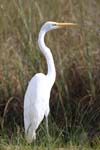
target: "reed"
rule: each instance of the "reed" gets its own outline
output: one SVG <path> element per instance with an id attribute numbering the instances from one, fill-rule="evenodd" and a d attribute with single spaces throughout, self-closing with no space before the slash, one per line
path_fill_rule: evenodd
<path id="1" fill-rule="evenodd" d="M 73 139 L 79 141 L 81 136 L 82 138 L 85 134 L 85 140 L 87 139 L 94 142 L 99 137 L 100 121 L 100 83 L 99 79 L 100 75 L 100 33 L 99 29 L 100 25 L 100 2 L 97 0 L 85 1 L 87 0 L 82 1 L 78 0 L 74 1 L 70 0 L 66 1 L 57 1 L 53 0 L 49 1 L 44 0 L 38 1 L 40 0 L 10 0 L 9 2 L 6 0 L 0 0 L 0 116 L 1 128 L 6 128 L 11 135 L 10 128 L 13 135 L 14 127 L 14 122 L 22 128 L 23 126 L 23 99 L 24 95 L 28 82 L 35 73 L 40 72 L 46 72 L 47 71 L 45 59 L 40 52 L 37 43 L 37 39 L 39 30 L 41 26 L 44 22 L 49 20 L 56 21 L 71 22 L 75 22 L 79 24 L 79 28 L 70 28 L 49 32 L 46 38 L 46 43 L 52 50 L 55 62 L 57 73 L 57 77 L 56 82 L 52 90 L 50 103 L 51 109 L 50 125 L 52 126 L 52 117 L 54 118 L 53 122 L 58 126 L 54 127 L 58 129 L 57 133 L 62 140 L 64 136 L 65 143 Z M 56 137 L 56 133 L 54 128 L 50 127 L 53 134 L 54 140 Z"/>

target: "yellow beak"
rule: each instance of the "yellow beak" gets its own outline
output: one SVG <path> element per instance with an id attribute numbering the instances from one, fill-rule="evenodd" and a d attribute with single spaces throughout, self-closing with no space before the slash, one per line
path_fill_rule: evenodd
<path id="1" fill-rule="evenodd" d="M 74 23 L 56 23 L 56 26 L 62 27 L 69 26 L 78 26 L 78 24 Z"/>

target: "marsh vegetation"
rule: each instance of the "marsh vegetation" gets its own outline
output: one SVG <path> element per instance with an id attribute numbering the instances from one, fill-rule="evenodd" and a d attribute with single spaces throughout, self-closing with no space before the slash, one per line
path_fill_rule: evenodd
<path id="1" fill-rule="evenodd" d="M 27 149 L 32 149 L 33 145 L 26 145 L 26 142 L 24 138 L 23 119 L 23 98 L 28 82 L 35 73 L 40 72 L 47 73 L 46 62 L 43 56 L 40 52 L 37 43 L 38 32 L 42 24 L 46 21 L 74 22 L 79 24 L 79 28 L 69 28 L 53 31 L 47 34 L 46 38 L 46 42 L 52 51 L 57 72 L 57 78 L 51 94 L 50 104 L 51 112 L 49 118 L 49 127 L 51 138 L 51 145 L 53 150 L 53 147 L 65 147 L 70 146 L 69 150 L 75 150 L 81 147 L 81 149 L 93 149 L 89 146 L 94 146 L 94 148 L 99 150 L 100 146 L 100 75 L 100 0 L 83 0 L 85 1 L 77 0 L 53 0 L 49 1 L 43 0 L 9 0 L 0 0 L 0 145 L 2 148 L 13 149 L 18 149 L 17 145 L 22 146 L 20 149 L 22 149 L 23 145 L 29 148 Z M 37 144 L 42 148 L 46 146 L 45 122 L 44 121 L 37 132 Z"/>

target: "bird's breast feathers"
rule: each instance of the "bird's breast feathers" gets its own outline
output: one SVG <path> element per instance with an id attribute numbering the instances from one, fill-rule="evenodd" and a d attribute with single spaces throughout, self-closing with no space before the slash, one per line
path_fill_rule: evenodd
<path id="1" fill-rule="evenodd" d="M 29 101 L 32 103 L 30 104 L 35 103 L 33 104 L 38 103 L 39 100 L 42 104 L 43 100 L 46 104 L 46 101 L 48 104 L 49 100 L 50 94 L 51 89 L 50 84 L 47 78 L 47 76 L 41 73 L 37 74 L 30 80 L 28 87 L 26 91 L 25 97 L 25 101 Z"/>

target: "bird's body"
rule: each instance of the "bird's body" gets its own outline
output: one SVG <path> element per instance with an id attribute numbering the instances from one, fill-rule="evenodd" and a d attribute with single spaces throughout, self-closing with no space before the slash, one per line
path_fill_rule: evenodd
<path id="1" fill-rule="evenodd" d="M 42 27 L 39 33 L 38 41 L 39 47 L 41 51 L 45 57 L 47 62 L 48 71 L 46 75 L 42 73 L 39 73 L 34 76 L 30 81 L 27 89 L 25 94 L 24 103 L 24 122 L 26 138 L 28 143 L 31 143 L 33 139 L 36 139 L 36 131 L 42 120 L 43 120 L 44 116 L 46 117 L 46 122 L 47 132 L 48 134 L 48 123 L 49 105 L 50 93 L 53 85 L 55 81 L 56 76 L 56 72 L 54 62 L 53 57 L 50 50 L 45 44 L 44 39 L 46 32 L 50 31 L 51 30 L 59 28 L 70 25 L 74 25 L 75 24 L 67 23 L 62 23 L 50 22 L 46 22 Z"/>
<path id="2" fill-rule="evenodd" d="M 47 117 L 49 113 L 49 100 L 51 88 L 50 83 L 48 81 L 48 77 L 45 75 L 41 73 L 36 74 L 32 79 L 31 79 L 25 95 L 24 109 L 28 111 L 23 112 L 25 113 L 24 116 L 25 114 L 24 120 L 26 129 L 28 129 L 28 134 L 26 133 L 27 136 L 26 136 L 28 143 L 32 142 L 31 140 L 36 138 L 35 136 L 35 132 L 42 120 L 43 120 L 44 116 Z M 48 87 L 49 85 L 49 89 Z M 35 100 L 34 98 L 35 96 Z"/>

